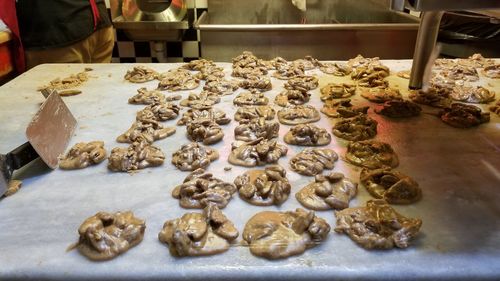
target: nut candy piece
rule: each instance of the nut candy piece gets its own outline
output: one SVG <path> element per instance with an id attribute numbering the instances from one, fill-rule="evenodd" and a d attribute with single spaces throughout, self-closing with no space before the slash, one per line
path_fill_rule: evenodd
<path id="1" fill-rule="evenodd" d="M 279 158 L 285 156 L 287 153 L 287 147 L 283 145 L 278 144 L 276 140 L 268 140 L 261 138 L 256 139 L 256 140 L 248 142 L 237 141 L 232 143 L 232 149 L 228 159 L 229 163 L 236 165 L 247 167 L 261 166 L 263 165 L 277 162 Z"/>
<path id="2" fill-rule="evenodd" d="M 390 168 L 394 168 L 398 166 L 399 162 L 397 155 L 389 144 L 383 142 L 372 140 L 366 140 L 362 141 L 352 142 L 348 144 L 346 156 L 346 160 L 355 165 L 363 167 L 370 169 L 377 169 L 386 167 Z"/>
<path id="3" fill-rule="evenodd" d="M 463 102 L 474 103 L 488 103 L 495 100 L 495 92 L 489 90 L 483 87 L 479 86 L 474 87 L 462 86 L 455 86 L 452 91 L 450 97 L 454 100 Z"/>
<path id="4" fill-rule="evenodd" d="M 270 102 L 268 98 L 264 96 L 264 94 L 259 91 L 255 89 L 251 89 L 250 91 L 244 92 L 237 95 L 233 101 L 234 104 L 238 106 L 243 106 L 248 105 L 246 106 L 255 105 L 266 105 Z"/>
<path id="5" fill-rule="evenodd" d="M 265 66 L 252 52 L 248 51 L 243 51 L 242 54 L 241 54 L 237 56 L 232 59 L 233 64 L 233 68 L 238 67 L 250 67 L 261 66 Z"/>
<path id="6" fill-rule="evenodd" d="M 68 153 L 59 159 L 59 168 L 64 169 L 80 169 L 85 168 L 91 165 L 95 165 L 100 163 L 108 156 L 104 147 L 104 142 L 100 141 L 93 141 L 88 143 L 81 142 L 74 145 L 68 152 Z"/>
<path id="7" fill-rule="evenodd" d="M 289 79 L 284 85 L 285 89 L 294 90 L 299 90 L 305 92 L 312 90 L 317 88 L 319 84 L 318 79 L 314 76 L 302 75 L 300 75 Z"/>
<path id="8" fill-rule="evenodd" d="M 333 134 L 337 137 L 352 141 L 357 141 L 369 139 L 375 137 L 377 132 L 377 128 L 378 122 L 367 115 L 363 114 L 350 118 L 341 120 L 335 124 L 332 130 Z"/>
<path id="9" fill-rule="evenodd" d="M 170 252 L 172 256 L 180 257 L 189 256 L 204 256 L 218 254 L 228 250 L 231 242 L 237 238 L 239 233 L 232 222 L 223 214 L 215 204 L 211 203 L 204 208 L 203 213 L 186 213 L 180 218 L 169 220 L 164 223 L 163 228 L 158 235 L 158 239 L 163 243 L 167 244 Z"/>
<path id="10" fill-rule="evenodd" d="M 490 107 L 489 108 L 490 111 L 498 115 L 499 117 L 500 115 L 500 100 L 498 100 L 496 104 Z"/>
<path id="11" fill-rule="evenodd" d="M 239 83 L 239 87 L 250 90 L 250 89 L 254 89 L 258 90 L 262 92 L 271 90 L 272 88 L 272 84 L 270 78 L 266 76 L 257 75 L 250 75 L 243 80 Z"/>
<path id="12" fill-rule="evenodd" d="M 172 192 L 172 196 L 177 199 L 180 199 L 179 203 L 182 208 L 204 208 L 211 203 L 216 204 L 218 208 L 223 208 L 227 206 L 233 195 L 236 191 L 236 187 L 231 183 L 225 182 L 215 177 L 210 173 L 206 173 L 203 168 L 198 168 L 187 176 L 182 184 L 175 187 Z"/>
<path id="13" fill-rule="evenodd" d="M 285 64 L 280 64 L 276 65 L 276 71 L 271 75 L 274 77 L 281 80 L 287 80 L 294 77 L 300 76 L 305 74 L 305 69 L 303 64 L 287 63 Z"/>
<path id="14" fill-rule="evenodd" d="M 259 138 L 269 139 L 277 138 L 279 133 L 279 123 L 275 121 L 268 121 L 264 118 L 255 118 L 253 119 L 242 119 L 239 124 L 234 130 L 234 135 L 236 140 L 246 141 L 247 142 L 255 140 Z"/>
<path id="15" fill-rule="evenodd" d="M 452 103 L 450 96 L 451 91 L 448 88 L 435 85 L 432 85 L 427 91 L 419 90 L 413 90 L 409 92 L 409 97 L 413 102 L 421 104 L 428 105 L 433 107 L 444 108 L 450 107 Z"/>
<path id="16" fill-rule="evenodd" d="M 179 170 L 184 171 L 193 171 L 199 168 L 205 168 L 209 166 L 211 162 L 215 161 L 219 157 L 219 153 L 215 150 L 201 145 L 195 142 L 191 142 L 193 143 L 182 145 L 181 148 L 172 154 L 172 162 Z"/>
<path id="17" fill-rule="evenodd" d="M 477 53 L 474 54 L 465 59 L 458 59 L 456 60 L 459 65 L 463 65 L 468 67 L 479 68 L 485 68 L 489 65 L 495 63 L 494 60 L 490 59 L 485 59 L 481 54 Z"/>
<path id="18" fill-rule="evenodd" d="M 347 64 L 334 62 L 335 63 L 321 63 L 319 64 L 319 68 L 323 73 L 327 74 L 331 74 L 337 76 L 344 76 L 348 75 L 352 72 L 352 68 L 348 65 Z"/>
<path id="19" fill-rule="evenodd" d="M 181 66 L 181 68 L 182 68 L 194 71 L 199 71 L 202 69 L 207 67 L 208 66 L 215 66 L 215 64 L 212 60 L 202 59 L 204 58 L 200 59 L 193 60 Z"/>
<path id="20" fill-rule="evenodd" d="M 209 119 L 215 122 L 220 125 L 224 125 L 229 123 L 232 120 L 226 116 L 226 113 L 218 109 L 206 108 L 196 109 L 192 108 L 183 113 L 182 117 L 178 120 L 177 125 L 186 125 L 194 120 L 201 119 Z"/>
<path id="21" fill-rule="evenodd" d="M 223 139 L 224 135 L 222 128 L 218 124 L 213 121 L 209 119 L 196 119 L 189 123 L 186 128 L 188 136 L 190 140 L 198 142 L 202 142 L 203 144 L 208 145 L 216 143 Z"/>
<path id="22" fill-rule="evenodd" d="M 172 69 L 165 73 L 159 74 L 158 78 L 160 81 L 158 85 L 158 89 L 161 90 L 177 91 L 182 90 L 191 90 L 197 88 L 199 85 L 199 80 L 191 74 L 189 70 L 179 68 L 177 69 Z"/>
<path id="23" fill-rule="evenodd" d="M 367 114 L 369 108 L 368 106 L 360 107 L 354 107 L 351 103 L 351 99 L 346 99 L 344 100 L 338 100 L 334 101 L 332 100 L 326 101 L 321 110 L 320 111 L 326 115 L 333 118 L 350 118 L 359 115 L 363 114 Z"/>
<path id="24" fill-rule="evenodd" d="M 128 148 L 122 148 L 118 147 L 113 149 L 108 159 L 108 168 L 112 171 L 119 171 L 126 172 L 141 169 L 148 167 L 153 167 L 162 165 L 165 159 L 165 156 L 160 148 L 151 145 L 144 141 L 132 143 Z"/>
<path id="25" fill-rule="evenodd" d="M 318 245 L 327 238 L 330 231 L 330 226 L 324 219 L 317 217 L 313 211 L 307 211 L 299 208 L 294 211 L 283 212 L 265 211 L 256 214 L 246 223 L 243 234 L 243 239 L 249 243 L 251 254 L 268 259 L 279 259 L 286 258 L 290 256 L 302 254 L 307 249 Z"/>
<path id="26" fill-rule="evenodd" d="M 307 146 L 323 146 L 329 144 L 331 141 L 331 137 L 329 133 L 323 128 L 318 127 L 312 124 L 300 124 L 293 127 L 286 133 L 284 137 L 284 141 L 289 144 Z"/>
<path id="27" fill-rule="evenodd" d="M 378 115 L 379 114 L 394 118 L 403 118 L 416 116 L 420 115 L 421 107 L 414 103 L 409 101 L 403 100 L 391 100 L 393 101 L 388 101 L 383 104 L 382 108 L 376 108 L 375 111 Z"/>
<path id="28" fill-rule="evenodd" d="M 277 113 L 279 122 L 286 125 L 295 125 L 299 124 L 312 123 L 320 120 L 320 115 L 318 111 L 314 107 L 310 105 L 290 105 L 278 111 Z"/>
<path id="29" fill-rule="evenodd" d="M 389 249 L 394 247 L 403 248 L 407 248 L 412 240 L 417 236 L 423 220 L 414 218 L 407 218 L 398 213 L 384 200 L 369 200 L 364 207 L 359 207 L 349 208 L 339 211 L 335 211 L 335 215 L 337 219 L 335 231 L 338 233 L 346 233 L 355 242 L 365 249 Z"/>
<path id="30" fill-rule="evenodd" d="M 141 242 L 143 238 L 146 226 L 144 221 L 138 218 L 130 211 L 118 212 L 114 213 L 100 212 L 84 221 L 78 229 L 79 236 L 79 240 L 76 246 L 80 253 L 92 260 L 98 261 L 109 260 L 125 252 L 129 249 L 135 246 Z"/>
<path id="31" fill-rule="evenodd" d="M 155 90 L 146 90 L 148 89 L 143 87 L 137 90 L 138 94 L 128 99 L 128 103 L 133 104 L 141 104 L 148 105 L 158 103 L 164 103 L 166 100 L 164 94 L 159 91 Z"/>
<path id="32" fill-rule="evenodd" d="M 470 67 L 462 65 L 454 65 L 454 66 L 450 68 L 444 69 L 441 71 L 441 75 L 446 79 L 457 80 L 465 81 L 474 82 L 479 80 L 479 76 L 477 71 L 474 67 Z"/>
<path id="33" fill-rule="evenodd" d="M 150 68 L 143 66 L 134 66 L 132 70 L 128 70 L 124 77 L 124 79 L 125 79 L 133 83 L 143 83 L 145 82 L 154 80 L 158 73 L 154 70 Z"/>
<path id="34" fill-rule="evenodd" d="M 392 88 L 376 88 L 372 89 L 361 89 L 361 96 L 367 99 L 372 102 L 379 103 L 383 103 L 387 101 L 397 100 L 401 100 L 403 99 L 401 94 L 398 89 Z"/>
<path id="35" fill-rule="evenodd" d="M 290 104 L 297 105 L 301 105 L 307 103 L 310 99 L 310 95 L 308 92 L 304 92 L 299 90 L 284 90 L 275 97 L 275 104 L 284 107 Z"/>
<path id="36" fill-rule="evenodd" d="M 296 193 L 296 199 L 306 208 L 318 211 L 334 209 L 339 210 L 347 208 L 349 205 L 349 201 L 355 197 L 357 193 L 357 185 L 348 179 L 341 173 L 331 173 L 324 175 L 315 175 L 315 182 L 309 184 Z"/>
<path id="37" fill-rule="evenodd" d="M 443 122 L 451 126 L 459 128 L 467 128 L 479 125 L 490 121 L 490 112 L 482 112 L 481 109 L 475 106 L 457 103 L 453 103 L 450 108 L 445 108 L 438 113 Z"/>
<path id="38" fill-rule="evenodd" d="M 372 64 L 363 66 L 359 66 L 354 68 L 351 74 L 351 78 L 354 80 L 362 80 L 367 79 L 366 81 L 370 80 L 372 79 L 368 77 L 377 77 L 377 79 L 382 79 L 390 75 L 390 71 L 389 68 L 379 63 L 380 64 Z"/>
<path id="39" fill-rule="evenodd" d="M 117 137 L 116 141 L 123 143 L 131 143 L 136 141 L 143 140 L 149 143 L 152 143 L 157 140 L 163 139 L 172 135 L 176 132 L 176 127 L 163 127 L 158 121 L 144 119 L 144 120 L 134 122 L 130 128 L 126 132 L 121 135 Z"/>
<path id="40" fill-rule="evenodd" d="M 224 69 L 221 67 L 219 67 L 214 64 L 215 65 L 207 65 L 201 68 L 198 73 L 194 75 L 194 77 L 200 80 L 205 80 L 207 84 L 208 82 L 217 80 L 222 79 L 225 77 Z"/>
<path id="41" fill-rule="evenodd" d="M 487 77 L 493 79 L 500 79 L 500 64 L 490 64 L 492 65 L 485 66 L 483 70 L 482 69 L 482 74 Z"/>
<path id="42" fill-rule="evenodd" d="M 320 99 L 323 101 L 326 101 L 334 99 L 340 99 L 347 98 L 353 96 L 356 92 L 356 85 L 352 84 L 344 83 L 329 83 L 324 86 L 320 89 L 321 95 Z"/>
<path id="43" fill-rule="evenodd" d="M 374 66 L 381 65 L 381 62 L 379 61 L 379 57 L 368 58 L 364 58 L 362 55 L 358 54 L 355 58 L 350 59 L 347 64 L 351 67 L 353 68 L 364 67 L 368 67 L 374 65 Z"/>
<path id="44" fill-rule="evenodd" d="M 297 59 L 292 62 L 292 64 L 300 65 L 302 67 L 306 70 L 311 70 L 315 68 L 316 68 L 316 66 L 320 65 L 320 62 L 316 59 L 313 57 L 309 55 L 308 55 L 301 59 Z"/>
<path id="45" fill-rule="evenodd" d="M 286 170 L 278 165 L 265 166 L 265 170 L 254 170 L 248 171 L 234 179 L 234 183 L 238 189 L 240 197 L 241 198 L 251 204 L 259 206 L 263 206 L 280 205 L 287 200 L 291 190 L 291 186 L 286 176 Z"/>
<path id="46" fill-rule="evenodd" d="M 307 148 L 302 151 L 293 157 L 290 161 L 290 165 L 293 171 L 303 175 L 309 176 L 313 176 L 321 173 L 325 169 L 333 169 L 334 165 L 334 162 L 338 160 L 338 156 L 333 150 L 326 148 Z"/>
<path id="47" fill-rule="evenodd" d="M 389 87 L 389 82 L 384 78 L 386 77 L 384 73 L 385 72 L 380 71 L 371 74 L 358 80 L 358 86 L 362 87 L 373 88 L 375 88 L 372 90 L 379 89 L 384 89 Z"/>
<path id="48" fill-rule="evenodd" d="M 219 78 L 217 79 L 211 80 L 206 82 L 203 88 L 204 91 L 211 92 L 220 95 L 230 95 L 234 93 L 238 88 L 239 87 L 238 83 L 239 82 L 226 80 L 226 79 Z"/>
<path id="49" fill-rule="evenodd" d="M 400 172 L 391 170 L 386 168 L 384 169 L 369 170 L 363 169 L 360 174 L 360 181 L 372 196 L 378 199 L 383 199 L 392 204 L 409 204 L 420 200 L 422 192 L 418 185 L 418 183 L 408 176 Z"/>
<path id="50" fill-rule="evenodd" d="M 401 78 L 408 79 L 410 79 L 411 71 L 409 70 L 404 70 L 397 72 L 397 74 L 396 75 Z"/>
<path id="51" fill-rule="evenodd" d="M 276 113 L 274 109 L 272 107 L 265 105 L 267 106 L 247 106 L 239 107 L 236 112 L 233 118 L 237 121 L 242 122 L 242 120 L 249 120 L 263 118 L 267 120 L 273 120 Z"/>
<path id="52" fill-rule="evenodd" d="M 208 108 L 215 104 L 220 102 L 220 98 L 218 94 L 210 92 L 204 91 L 202 91 L 202 92 L 198 94 L 194 94 L 194 93 L 189 94 L 188 98 L 183 100 L 179 103 L 182 106 L 198 109 Z"/>
<path id="53" fill-rule="evenodd" d="M 154 103 L 145 107 L 145 108 L 137 113 L 136 120 L 140 121 L 147 120 L 160 121 L 164 121 L 171 120 L 177 118 L 180 110 L 178 105 L 168 102 L 166 103 Z"/>
<path id="54" fill-rule="evenodd" d="M 256 77 L 265 76 L 268 72 L 266 67 L 264 66 L 248 66 L 242 67 L 238 66 L 234 67 L 233 65 L 233 70 L 231 74 L 234 77 L 239 77 L 247 79 L 251 77 Z M 240 87 L 242 87 L 241 84 Z"/>

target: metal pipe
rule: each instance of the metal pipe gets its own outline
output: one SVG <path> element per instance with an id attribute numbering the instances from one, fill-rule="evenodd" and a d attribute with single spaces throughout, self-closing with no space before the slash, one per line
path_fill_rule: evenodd
<path id="1" fill-rule="evenodd" d="M 422 81 L 426 65 L 429 59 L 436 42 L 437 37 L 438 35 L 440 22 L 444 11 L 428 11 L 422 13 L 422 15 L 416 42 L 409 84 L 409 89 L 418 89 L 422 88 Z"/>

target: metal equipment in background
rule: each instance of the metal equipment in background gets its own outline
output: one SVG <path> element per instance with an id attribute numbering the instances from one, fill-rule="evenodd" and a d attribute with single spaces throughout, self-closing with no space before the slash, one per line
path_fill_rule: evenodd
<path id="1" fill-rule="evenodd" d="M 252 1 L 236 0 L 208 0 L 208 12 L 204 12 L 194 25 L 200 32 L 202 57 L 218 61 L 228 61 L 245 50 L 250 50 L 260 57 L 268 59 L 279 56 L 289 59 L 294 59 L 310 55 L 321 60 L 345 60 L 360 54 L 367 56 L 377 56 L 387 59 L 407 59 L 412 57 L 418 28 L 419 18 L 411 15 L 388 9 L 390 0 L 365 0 L 361 1 L 341 0 L 305 0 L 305 12 L 302 6 L 290 0 L 256 0 Z"/>
<path id="2" fill-rule="evenodd" d="M 391 8 L 402 9 L 408 7 L 413 10 L 422 11 L 421 20 L 416 42 L 409 85 L 410 89 L 418 89 L 422 88 L 425 68 L 436 42 L 437 37 L 439 32 L 440 22 L 443 15 L 444 11 L 470 10 L 483 9 L 496 9 L 500 8 L 500 1 L 496 0 L 473 0 L 467 1 L 445 0 L 391 0 Z"/>
<path id="3" fill-rule="evenodd" d="M 177 41 L 181 39 L 185 31 L 190 27 L 186 16 L 187 12 L 186 4 L 184 0 L 110 0 L 110 5 L 112 21 L 115 28 L 123 30 L 126 35 L 133 41 L 154 41 L 154 51 L 156 56 L 160 62 L 165 62 L 165 47 L 164 41 Z"/>

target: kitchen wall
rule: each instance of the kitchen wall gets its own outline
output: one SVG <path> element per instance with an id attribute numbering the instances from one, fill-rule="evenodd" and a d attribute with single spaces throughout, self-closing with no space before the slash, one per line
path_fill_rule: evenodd
<path id="1" fill-rule="evenodd" d="M 113 51 L 112 63 L 122 63 L 154 63 L 158 61 L 154 55 L 152 42 L 135 42 L 131 40 L 120 30 L 115 30 L 116 33 L 115 38 L 116 42 Z M 185 33 L 181 41 L 166 42 L 166 56 L 167 62 L 187 62 L 191 60 L 199 58 L 200 54 L 200 41 L 199 33 L 191 26 Z M 202 14 L 202 12 L 207 10 L 207 0 L 187 0 L 187 14 L 190 25 Z M 106 4 L 109 11 L 109 1 L 106 0 Z"/>

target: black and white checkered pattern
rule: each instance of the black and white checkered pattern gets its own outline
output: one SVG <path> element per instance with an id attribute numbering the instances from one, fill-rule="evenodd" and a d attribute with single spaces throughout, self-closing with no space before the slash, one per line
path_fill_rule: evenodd
<path id="1" fill-rule="evenodd" d="M 199 33 L 192 27 L 197 18 L 207 9 L 207 0 L 187 0 L 187 17 L 190 27 L 184 34 L 181 41 L 167 41 L 165 44 L 165 55 L 167 62 L 187 62 L 200 58 L 200 42 Z M 116 42 L 113 50 L 112 63 L 157 63 L 158 59 L 154 56 L 153 42 L 140 42 L 130 40 L 122 30 L 117 29 L 115 38 Z"/>

